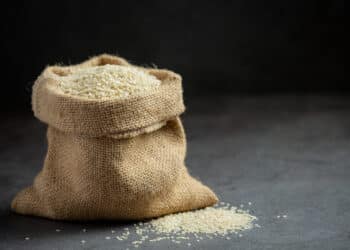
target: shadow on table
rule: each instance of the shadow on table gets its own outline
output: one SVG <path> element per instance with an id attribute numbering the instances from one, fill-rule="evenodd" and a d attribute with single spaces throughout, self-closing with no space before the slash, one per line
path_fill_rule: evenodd
<path id="1" fill-rule="evenodd" d="M 64 237 L 69 235 L 70 236 L 94 233 L 99 232 L 110 232 L 111 230 L 115 230 L 116 234 L 126 227 L 132 226 L 135 222 L 131 221 L 126 221 L 122 222 L 118 221 L 90 221 L 92 222 L 84 221 L 59 221 L 53 220 L 32 216 L 26 216 L 17 214 L 9 210 L 0 210 L 0 220 L 2 225 L 0 228 L 0 234 L 8 243 L 12 241 L 24 240 L 25 237 L 40 237 L 41 239 L 58 238 Z M 86 232 L 82 231 L 86 228 Z M 58 228 L 59 232 L 56 231 Z"/>

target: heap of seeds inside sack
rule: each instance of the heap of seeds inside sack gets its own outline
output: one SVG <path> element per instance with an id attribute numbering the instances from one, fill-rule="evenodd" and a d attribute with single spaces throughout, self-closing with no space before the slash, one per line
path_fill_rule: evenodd
<path id="1" fill-rule="evenodd" d="M 72 70 L 72 73 L 62 77 L 62 81 L 60 81 L 59 86 L 62 92 L 69 95 L 93 99 L 125 98 L 133 94 L 144 92 L 160 86 L 160 82 L 157 78 L 135 67 L 128 67 L 120 65 L 112 65 L 106 64 L 106 65 L 82 68 L 76 70 Z"/>

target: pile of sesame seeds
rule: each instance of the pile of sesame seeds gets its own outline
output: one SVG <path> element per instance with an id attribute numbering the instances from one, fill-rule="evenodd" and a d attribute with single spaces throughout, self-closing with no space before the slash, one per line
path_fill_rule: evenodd
<path id="1" fill-rule="evenodd" d="M 144 70 L 134 67 L 105 64 L 107 65 L 80 68 L 71 70 L 70 74 L 60 76 L 60 80 L 58 85 L 60 92 L 68 95 L 91 99 L 100 99 L 125 98 L 134 94 L 151 90 L 159 86 L 161 82 L 154 76 L 149 74 Z"/>
<path id="2" fill-rule="evenodd" d="M 190 247 L 195 242 L 216 238 L 221 238 L 227 240 L 229 240 L 235 236 L 238 237 L 243 237 L 242 231 L 261 226 L 253 222 L 257 221 L 256 217 L 250 214 L 245 210 L 230 205 L 230 204 L 221 202 L 219 205 L 198 210 L 168 215 L 146 222 L 141 222 L 134 225 L 136 229 L 136 233 L 139 237 L 139 239 L 131 243 L 136 248 L 146 242 L 154 242 L 166 240 L 170 241 L 176 244 L 184 244 Z"/>
<path id="3" fill-rule="evenodd" d="M 227 205 L 222 207 L 210 207 L 200 210 L 181 213 L 170 215 L 150 221 L 151 226 L 158 232 L 166 233 L 194 234 L 198 233 L 224 235 L 240 230 L 244 230 L 252 228 L 253 224 L 251 223 L 257 218 L 249 214 L 243 210 Z"/>

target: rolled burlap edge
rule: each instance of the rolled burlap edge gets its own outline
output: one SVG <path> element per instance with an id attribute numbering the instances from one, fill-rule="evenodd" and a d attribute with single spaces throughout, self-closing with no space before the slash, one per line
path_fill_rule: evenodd
<path id="1" fill-rule="evenodd" d="M 123 138 L 130 136 L 135 136 L 142 132 L 148 132 L 159 127 L 167 121 L 179 115 L 184 112 L 185 108 L 183 101 L 182 81 L 181 76 L 169 70 L 141 68 L 151 74 L 158 78 L 161 82 L 160 86 L 152 90 L 134 95 L 129 98 L 101 100 L 88 99 L 67 95 L 57 91 L 60 74 L 61 74 L 73 67 L 79 67 L 94 66 L 108 64 L 114 64 L 135 67 L 128 63 L 125 59 L 115 56 L 104 54 L 92 58 L 80 64 L 69 66 L 50 66 L 46 68 L 38 78 L 33 86 L 32 101 L 32 108 L 36 117 L 43 122 L 65 132 L 86 136 L 95 137 L 112 135 Z"/>

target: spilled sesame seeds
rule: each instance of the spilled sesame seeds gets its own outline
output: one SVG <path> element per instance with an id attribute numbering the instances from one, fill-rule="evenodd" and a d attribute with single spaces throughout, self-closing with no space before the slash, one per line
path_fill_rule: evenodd
<path id="1" fill-rule="evenodd" d="M 172 243 L 190 248 L 194 247 L 202 241 L 206 241 L 214 239 L 220 239 L 228 241 L 233 241 L 243 237 L 243 233 L 250 229 L 262 227 L 255 222 L 259 219 L 245 210 L 232 206 L 227 203 L 222 202 L 217 205 L 198 210 L 167 215 L 156 219 L 135 223 L 130 227 L 126 227 L 122 229 L 110 229 L 108 234 L 104 236 L 104 240 L 112 241 L 115 240 L 128 243 L 128 247 L 126 249 L 143 247 L 145 244 L 149 245 L 156 244 L 161 241 L 167 241 Z M 81 239 L 80 244 L 87 244 L 86 239 Z M 54 231 L 59 232 L 64 229 L 59 228 Z M 80 231 L 84 233 L 88 230 L 84 228 Z M 280 215 L 280 218 L 286 218 L 286 215 Z M 24 239 L 28 241 L 30 239 L 27 235 Z"/>

